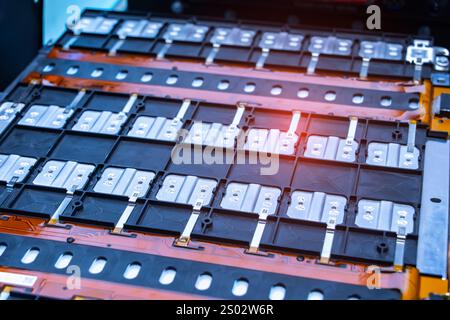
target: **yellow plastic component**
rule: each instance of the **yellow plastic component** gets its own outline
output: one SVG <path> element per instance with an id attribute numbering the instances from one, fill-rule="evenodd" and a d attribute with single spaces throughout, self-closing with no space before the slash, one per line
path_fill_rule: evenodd
<path id="1" fill-rule="evenodd" d="M 450 88 L 437 87 L 433 87 L 432 90 L 432 101 L 429 102 L 428 112 L 431 116 L 430 127 L 432 131 L 441 131 L 450 133 L 450 119 L 445 117 L 442 117 L 434 116 L 431 109 L 432 103 L 438 96 L 444 93 L 449 94 L 450 94 Z"/>
<path id="2" fill-rule="evenodd" d="M 424 299 L 428 297 L 429 297 L 430 294 L 434 294 L 443 295 L 448 294 L 449 289 L 448 288 L 448 284 L 449 286 L 448 280 L 444 279 L 437 278 L 425 276 L 421 276 L 420 281 L 420 286 L 419 295 L 420 299 Z"/>

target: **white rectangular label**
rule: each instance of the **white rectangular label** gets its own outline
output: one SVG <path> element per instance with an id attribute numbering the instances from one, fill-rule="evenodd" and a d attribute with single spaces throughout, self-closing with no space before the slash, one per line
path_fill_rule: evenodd
<path id="1" fill-rule="evenodd" d="M 37 276 L 33 276 L 21 274 L 5 272 L 0 272 L 0 283 L 11 285 L 27 287 L 31 287 L 34 285 L 37 280 Z"/>

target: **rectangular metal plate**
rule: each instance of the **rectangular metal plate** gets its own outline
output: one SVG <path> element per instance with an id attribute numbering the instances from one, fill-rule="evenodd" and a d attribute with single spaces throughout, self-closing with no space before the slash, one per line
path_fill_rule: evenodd
<path id="1" fill-rule="evenodd" d="M 227 209 L 259 214 L 263 208 L 266 208 L 268 214 L 274 214 L 276 210 L 279 196 L 281 195 L 281 190 L 277 188 L 269 187 L 256 184 L 233 183 L 228 184 L 225 194 L 220 205 L 222 208 Z"/>
<path id="2" fill-rule="evenodd" d="M 94 171 L 95 167 L 94 165 L 82 164 L 72 161 L 58 161 L 52 160 L 47 162 L 40 173 L 36 177 L 33 182 L 33 184 L 51 187 L 62 188 L 69 190 L 76 186 L 76 189 L 82 189 L 87 182 L 90 174 Z"/>
<path id="3" fill-rule="evenodd" d="M 158 34 L 164 23 L 144 20 L 125 20 L 116 34 L 121 38 L 131 37 L 151 39 L 155 38 Z"/>
<path id="4" fill-rule="evenodd" d="M 275 154 L 292 155 L 295 153 L 295 145 L 298 140 L 298 136 L 296 134 L 287 132 L 283 132 L 277 129 L 249 129 L 247 136 L 247 140 L 244 146 L 244 150 L 256 152 L 263 152 Z"/>
<path id="5" fill-rule="evenodd" d="M 337 38 L 332 36 L 328 37 L 313 36 L 311 38 L 309 48 L 308 47 L 309 52 L 314 53 L 320 54 L 339 55 L 347 56 L 351 55 L 352 49 L 352 44 L 353 44 L 352 40 L 346 39 Z"/>
<path id="6" fill-rule="evenodd" d="M 256 33 L 255 31 L 251 30 L 246 30 L 238 28 L 216 28 L 210 41 L 212 44 L 219 45 L 239 46 L 244 47 L 249 47 L 252 45 L 253 39 Z"/>
<path id="7" fill-rule="evenodd" d="M 174 141 L 177 139 L 178 133 L 181 128 L 183 123 L 181 121 L 174 119 L 169 119 L 162 117 L 141 116 L 137 118 L 128 134 L 128 136 L 165 141 Z"/>
<path id="8" fill-rule="evenodd" d="M 414 229 L 414 217 L 415 211 L 412 206 L 399 204 L 388 201 L 379 201 L 363 199 L 358 202 L 358 212 L 355 220 L 355 224 L 363 228 L 394 232 L 398 233 L 400 228 L 404 228 L 406 234 L 412 233 Z"/>
<path id="9" fill-rule="evenodd" d="M 0 154 L 0 181 L 10 182 L 15 176 L 16 178 L 15 182 L 21 182 L 25 178 L 36 161 L 36 159 L 28 157 L 22 157 L 18 155 L 8 155 Z"/>
<path id="10" fill-rule="evenodd" d="M 334 224 L 339 224 L 343 223 L 346 204 L 347 204 L 347 198 L 340 196 L 326 194 L 322 192 L 316 192 L 296 191 L 292 193 L 290 205 L 286 213 L 288 217 L 296 219 L 327 223 L 332 219 L 335 219 L 336 223 Z"/>
<path id="11" fill-rule="evenodd" d="M 163 38 L 167 40 L 174 41 L 197 42 L 202 42 L 205 38 L 206 34 L 210 28 L 206 26 L 196 25 L 188 23 L 189 24 L 170 24 L 166 32 L 164 33 Z"/>
<path id="12" fill-rule="evenodd" d="M 206 179 L 193 176 L 171 175 L 167 175 L 164 180 L 162 185 L 156 196 L 157 199 L 163 201 L 180 203 L 194 205 L 198 202 L 198 200 L 202 201 L 203 205 L 208 205 L 212 198 L 213 192 L 217 185 L 217 181 L 213 179 Z"/>
<path id="13" fill-rule="evenodd" d="M 359 56 L 363 58 L 369 59 L 388 60 L 394 60 L 398 61 L 402 60 L 403 56 L 402 57 L 403 46 L 399 44 L 382 42 L 383 41 L 362 41 L 360 44 Z"/>
<path id="14" fill-rule="evenodd" d="M 1 104 L 0 109 L 0 134 L 5 130 L 14 119 L 19 112 L 23 109 L 25 105 L 23 103 L 5 102 Z"/>
<path id="15" fill-rule="evenodd" d="M 83 33 L 102 34 L 106 34 L 110 33 L 119 20 L 115 19 L 99 17 L 82 17 L 78 23 L 74 26 L 73 30 L 75 34 Z"/>
<path id="16" fill-rule="evenodd" d="M 355 140 L 351 145 L 346 145 L 346 139 L 344 139 L 332 136 L 328 137 L 322 136 L 310 136 L 308 139 L 306 149 L 304 153 L 304 157 L 312 158 L 341 161 L 346 162 L 355 162 L 356 158 L 356 152 L 358 149 L 358 144 Z"/>
<path id="17" fill-rule="evenodd" d="M 419 158 L 420 152 L 415 146 L 413 152 L 407 152 L 407 145 L 401 145 L 393 143 L 377 143 L 373 142 L 368 144 L 368 155 L 366 161 L 367 164 L 379 166 L 396 167 L 400 168 L 413 169 L 419 169 Z"/>
<path id="18" fill-rule="evenodd" d="M 264 32 L 260 41 L 259 47 L 263 49 L 277 50 L 288 51 L 300 51 L 302 46 L 302 42 L 305 36 L 298 34 L 293 34 L 285 32 L 281 32 L 277 33 L 273 32 Z"/>
<path id="19" fill-rule="evenodd" d="M 108 111 L 88 111 L 83 111 L 83 113 L 76 123 L 72 128 L 72 130 L 79 131 L 100 133 L 114 135 L 119 133 L 123 124 L 127 119 L 126 114 L 122 113 L 115 113 Z"/>
<path id="20" fill-rule="evenodd" d="M 425 152 L 424 175 L 423 179 L 419 229 L 419 238 L 417 252 L 417 267 L 421 273 L 447 278 L 448 236 L 449 214 L 449 179 L 450 174 L 449 170 L 450 156 L 450 142 L 436 141 L 431 140 L 426 143 Z"/>
<path id="21" fill-rule="evenodd" d="M 221 148 L 232 148 L 239 133 L 239 128 L 235 126 L 224 125 L 220 123 L 211 123 L 195 122 L 190 129 L 188 134 L 182 142 L 186 144 L 201 145 L 216 147 Z"/>
<path id="22" fill-rule="evenodd" d="M 20 125 L 39 127 L 52 128 L 60 129 L 65 125 L 66 121 L 70 118 L 74 111 L 70 109 L 52 105 L 50 106 L 38 105 L 34 105 L 30 107 L 30 108 L 19 122 Z"/>
<path id="23" fill-rule="evenodd" d="M 132 168 L 117 168 L 109 167 L 104 170 L 100 179 L 96 184 L 94 188 L 95 192 L 118 195 L 131 197 L 132 195 L 137 193 L 139 198 L 145 196 L 155 175 L 154 172 L 137 170 Z"/>

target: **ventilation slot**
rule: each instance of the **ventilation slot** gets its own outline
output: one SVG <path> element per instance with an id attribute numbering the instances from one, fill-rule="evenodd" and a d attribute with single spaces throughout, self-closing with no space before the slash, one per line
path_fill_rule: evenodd
<path id="1" fill-rule="evenodd" d="M 170 267 L 163 270 L 159 279 L 159 282 L 164 285 L 168 285 L 172 283 L 174 280 L 176 275 L 176 271 L 174 268 L 170 268 Z"/>
<path id="2" fill-rule="evenodd" d="M 104 258 L 100 257 L 101 258 L 96 258 L 91 265 L 89 269 L 89 272 L 92 274 L 98 274 L 102 272 L 107 262 L 108 261 Z"/>
<path id="3" fill-rule="evenodd" d="M 57 261 L 56 260 L 55 267 L 58 269 L 65 269 L 70 263 L 73 257 L 72 253 L 68 252 L 61 254 L 60 256 Z"/>
<path id="4" fill-rule="evenodd" d="M 38 248 L 32 248 L 28 250 L 22 258 L 21 261 L 24 264 L 30 264 L 34 262 L 38 256 L 40 251 Z"/>
<path id="5" fill-rule="evenodd" d="M 269 297 L 270 300 L 282 300 L 285 298 L 286 290 L 284 286 L 280 284 L 279 284 L 272 286 L 270 290 Z"/>
<path id="6" fill-rule="evenodd" d="M 210 288 L 212 282 L 212 278 L 211 274 L 207 273 L 202 273 L 204 274 L 199 275 L 195 284 L 195 287 L 197 290 L 204 291 Z"/>

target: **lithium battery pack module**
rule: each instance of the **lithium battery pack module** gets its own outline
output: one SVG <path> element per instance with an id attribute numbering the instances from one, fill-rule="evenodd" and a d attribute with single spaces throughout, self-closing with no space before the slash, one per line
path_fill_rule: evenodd
<path id="1" fill-rule="evenodd" d="M 209 299 L 424 299 L 448 294 L 448 284 L 450 121 L 449 51 L 428 37 L 279 25 L 255 21 L 227 22 L 215 19 L 87 10 L 76 25 L 64 33 L 54 46 L 43 50 L 4 94 L 0 108 L 0 299 Z"/>

